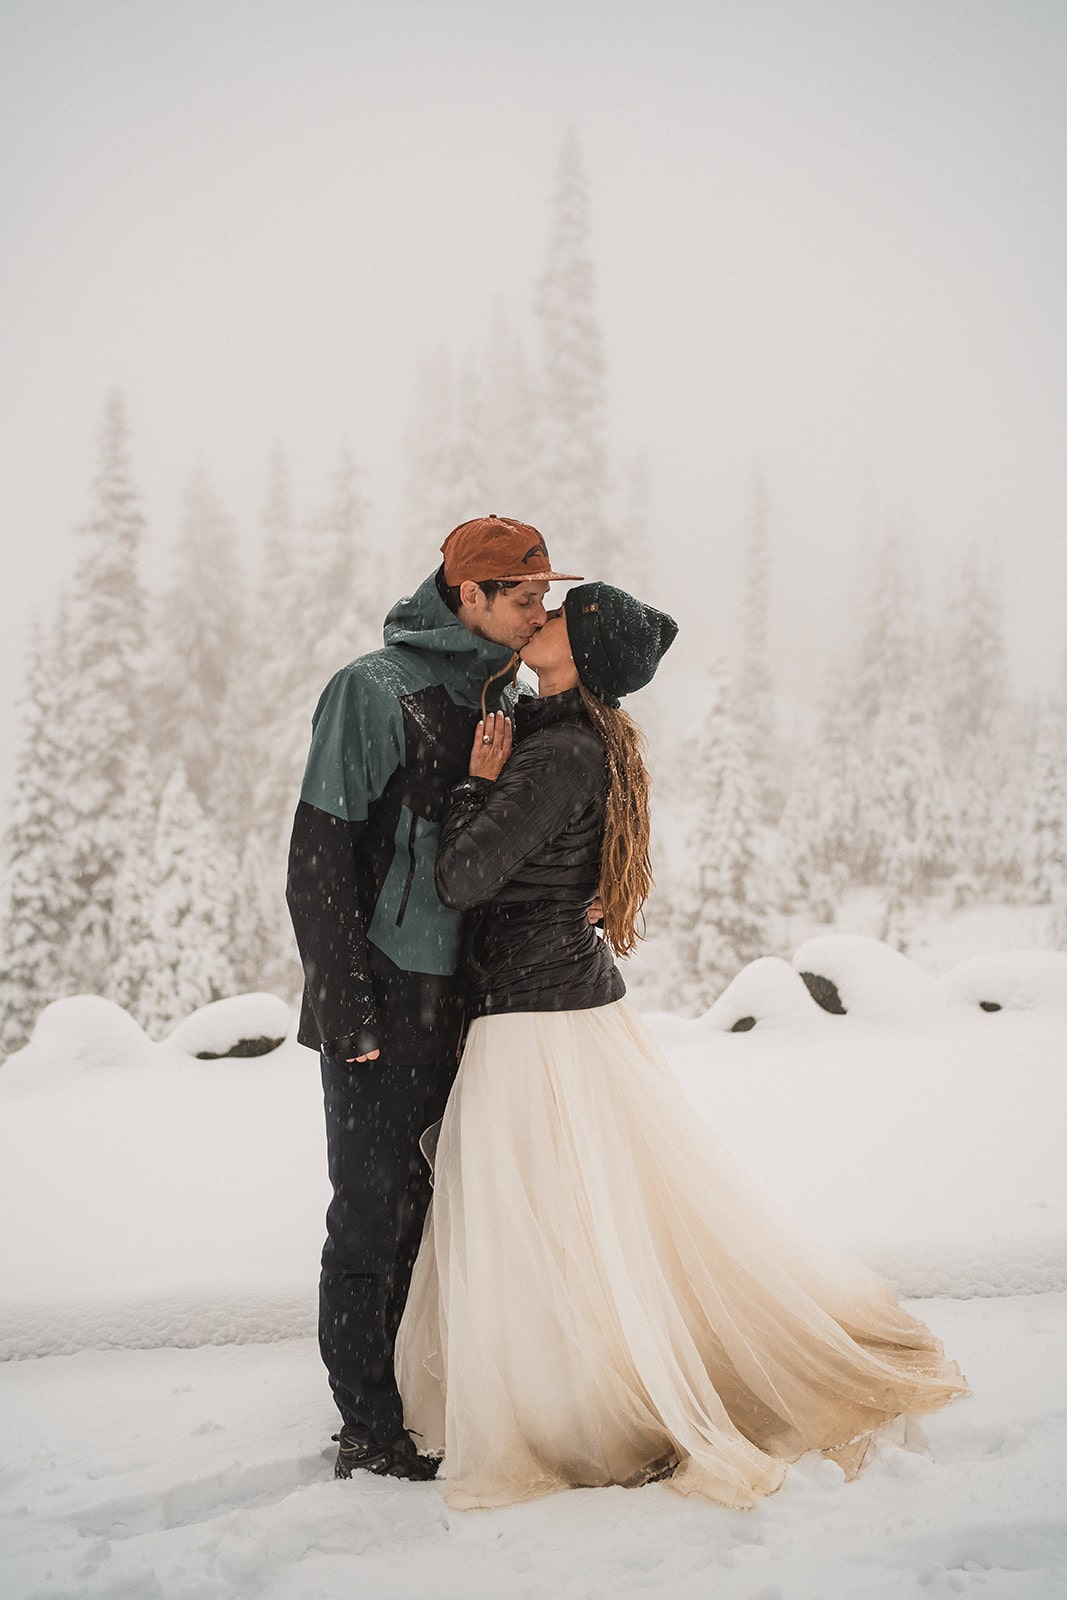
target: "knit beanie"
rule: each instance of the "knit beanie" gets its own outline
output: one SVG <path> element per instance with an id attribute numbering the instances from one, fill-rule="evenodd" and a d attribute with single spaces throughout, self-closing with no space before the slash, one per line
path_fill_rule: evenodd
<path id="1" fill-rule="evenodd" d="M 653 677 L 661 659 L 677 635 L 677 623 L 669 615 L 608 584 L 593 581 L 570 589 L 562 601 L 573 658 L 581 680 L 600 700 L 617 709 L 621 697 L 646 685 Z"/>

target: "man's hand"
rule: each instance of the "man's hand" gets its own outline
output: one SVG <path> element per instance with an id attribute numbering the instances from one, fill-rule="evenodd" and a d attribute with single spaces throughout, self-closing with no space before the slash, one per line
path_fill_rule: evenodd
<path id="1" fill-rule="evenodd" d="M 603 921 L 604 911 L 601 899 L 598 894 L 588 908 L 587 917 L 590 924 L 595 925 Z"/>
<path id="2" fill-rule="evenodd" d="M 496 781 L 512 750 L 512 725 L 510 719 L 502 712 L 493 712 L 483 721 L 478 721 L 470 756 L 469 775 Z"/>
<path id="3" fill-rule="evenodd" d="M 361 1063 L 378 1059 L 380 1051 L 376 1049 L 366 1054 L 358 1056 L 355 1058 L 346 1058 L 346 1064 L 352 1064 Z"/>

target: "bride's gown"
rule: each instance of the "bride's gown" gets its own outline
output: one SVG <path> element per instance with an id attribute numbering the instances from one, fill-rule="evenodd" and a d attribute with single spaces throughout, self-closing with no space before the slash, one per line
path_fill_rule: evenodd
<path id="1" fill-rule="evenodd" d="M 857 1468 L 871 1433 L 892 1417 L 936 1409 L 966 1390 L 965 1380 L 931 1333 L 870 1272 L 819 1247 L 751 1181 L 695 1115 L 643 1021 L 624 1001 L 587 1011 L 504 1014 L 474 1022 L 436 1146 L 434 1196 L 397 1344 L 397 1374 L 408 1426 L 422 1452 L 445 1455 L 446 1499 L 458 1508 L 497 1506 L 569 1486 L 639 1483 L 676 1463 L 671 1486 L 737 1508 L 779 1488 L 787 1462 L 812 1449 L 835 1451 L 846 1470 Z"/>

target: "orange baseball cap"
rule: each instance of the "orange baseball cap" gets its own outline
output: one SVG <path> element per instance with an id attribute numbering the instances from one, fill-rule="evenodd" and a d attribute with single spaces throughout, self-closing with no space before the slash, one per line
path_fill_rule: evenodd
<path id="1" fill-rule="evenodd" d="M 508 582 L 529 581 L 577 580 L 580 576 L 553 571 L 545 541 L 537 529 L 514 519 L 491 514 L 462 523 L 448 535 L 441 548 L 444 559 L 444 577 L 447 585 L 456 586 L 467 580 Z"/>

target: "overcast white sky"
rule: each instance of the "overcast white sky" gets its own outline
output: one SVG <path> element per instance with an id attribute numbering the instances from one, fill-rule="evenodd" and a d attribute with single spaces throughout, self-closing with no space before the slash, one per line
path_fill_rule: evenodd
<path id="1" fill-rule="evenodd" d="M 171 535 L 186 479 L 202 463 L 242 528 L 254 524 L 272 445 L 286 448 L 298 506 L 316 500 L 343 441 L 364 463 L 383 538 L 394 514 L 400 454 L 420 351 L 480 344 L 498 301 L 522 324 L 543 262 L 553 173 L 566 124 L 574 123 L 587 171 L 616 460 L 646 446 L 653 470 L 657 532 L 669 572 L 662 588 L 690 635 L 726 633 L 737 598 L 736 546 L 754 466 L 762 464 L 772 501 L 778 655 L 798 675 L 817 670 L 862 552 L 890 524 L 911 532 L 933 576 L 972 540 L 1000 540 L 1014 670 L 1025 688 L 1046 686 L 1058 671 L 1067 617 L 1067 7 L 1059 0 L 539 0 L 8 0 L 0 5 L 0 189 L 5 245 L 0 262 L 0 530 L 4 559 L 0 668 L 7 703 L 19 688 L 26 614 L 49 606 L 84 515 L 104 397 L 118 384 L 128 400 L 135 476 L 159 546 Z"/>

